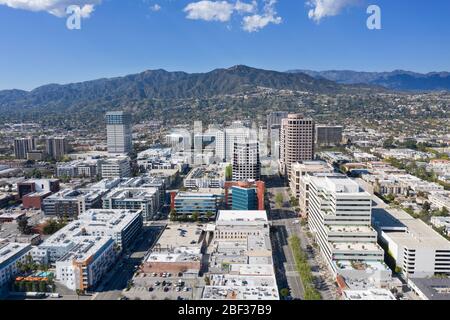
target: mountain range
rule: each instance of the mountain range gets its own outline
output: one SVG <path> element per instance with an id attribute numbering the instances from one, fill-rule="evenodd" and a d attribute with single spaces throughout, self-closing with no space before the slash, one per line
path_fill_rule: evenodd
<path id="1" fill-rule="evenodd" d="M 346 70 L 339 71 L 335 70 L 323 71 L 301 70 L 291 70 L 287 73 L 302 74 L 306 74 L 318 79 L 325 79 L 342 84 L 360 84 L 381 86 L 382 87 L 393 90 L 406 91 L 450 91 L 450 72 L 435 72 L 424 74 L 401 70 L 398 70 L 390 72 L 361 72 Z"/>
<path id="2" fill-rule="evenodd" d="M 196 101 L 220 98 L 226 101 L 228 96 L 250 95 L 263 97 L 268 91 L 276 92 L 282 90 L 323 94 L 357 94 L 386 92 L 388 88 L 401 91 L 408 90 L 430 91 L 439 90 L 450 90 L 450 73 L 433 73 L 424 75 L 405 71 L 396 71 L 388 73 L 377 73 L 346 71 L 332 71 L 318 72 L 306 70 L 296 70 L 281 72 L 253 68 L 246 66 L 238 65 L 227 69 L 218 69 L 205 73 L 170 72 L 163 70 L 151 70 L 122 77 L 108 78 L 62 85 L 56 84 L 45 85 L 30 91 L 16 90 L 0 90 L 0 120 L 28 119 L 47 118 L 59 115 L 65 117 L 70 114 L 82 119 L 81 114 L 96 117 L 108 110 L 125 109 L 150 115 L 149 111 L 161 113 L 167 112 L 167 106 L 192 105 L 192 101 Z M 239 108 L 246 108 L 248 104 L 243 103 Z M 265 103 L 269 100 L 263 99 L 258 103 Z"/>

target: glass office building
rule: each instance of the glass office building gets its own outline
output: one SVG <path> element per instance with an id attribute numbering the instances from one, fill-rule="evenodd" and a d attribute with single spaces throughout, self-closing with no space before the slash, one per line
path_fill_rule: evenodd
<path id="1" fill-rule="evenodd" d="M 232 194 L 232 210 L 257 210 L 257 196 L 256 189 L 250 188 L 252 189 L 234 186 L 231 190 Z"/>

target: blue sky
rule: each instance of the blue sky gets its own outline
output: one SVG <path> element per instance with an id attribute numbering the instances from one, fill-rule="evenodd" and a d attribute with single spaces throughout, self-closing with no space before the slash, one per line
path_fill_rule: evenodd
<path id="1" fill-rule="evenodd" d="M 221 6 L 210 6 L 211 0 L 198 4 L 199 0 L 50 0 L 51 7 L 39 7 L 38 0 L 21 0 L 27 6 L 17 9 L 6 5 L 14 6 L 15 0 L 0 0 L 0 89 L 31 89 L 47 83 L 67 83 L 140 72 L 145 70 L 162 68 L 171 71 L 203 72 L 239 64 L 282 71 L 299 68 L 318 70 L 341 69 L 372 71 L 387 71 L 403 69 L 421 72 L 450 71 L 450 0 L 220 0 Z M 83 18 L 81 30 L 67 30 L 64 9 L 70 3 L 84 5 L 89 17 Z M 382 30 L 368 30 L 366 26 L 368 4 L 378 4 L 382 11 Z M 312 16 L 308 16 L 309 10 L 316 10 Z"/>

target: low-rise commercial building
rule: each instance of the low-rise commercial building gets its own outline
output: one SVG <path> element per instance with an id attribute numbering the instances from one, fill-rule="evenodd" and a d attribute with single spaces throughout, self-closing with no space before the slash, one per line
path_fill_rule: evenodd
<path id="1" fill-rule="evenodd" d="M 242 181 L 240 182 L 225 182 L 225 190 L 224 203 L 226 208 L 230 210 L 265 210 L 265 183 L 262 181 Z M 232 196 L 235 195 L 236 197 Z"/>
<path id="2" fill-rule="evenodd" d="M 171 193 L 171 209 L 175 210 L 177 215 L 180 216 L 184 215 L 188 216 L 192 216 L 194 213 L 199 215 L 200 217 L 204 217 L 210 215 L 214 217 L 221 206 L 223 202 L 223 195 L 221 189 L 209 189 L 205 190 L 200 190 L 197 192 L 187 192 Z"/>
<path id="3" fill-rule="evenodd" d="M 209 266 L 209 274 L 210 284 L 204 288 L 202 299 L 207 300 L 278 300 L 279 297 L 273 264 L 270 236 L 270 224 L 268 220 L 266 211 L 220 211 L 216 223 L 213 240 L 210 245 L 208 252 L 210 253 Z"/>
<path id="4" fill-rule="evenodd" d="M 429 226 L 419 219 L 415 219 L 405 212 L 401 210 L 389 209 L 374 209 L 373 217 L 374 219 L 374 225 L 378 232 L 381 243 L 385 246 L 396 265 L 407 278 L 416 277 L 426 277 L 433 276 L 437 274 L 450 274 L 450 242 L 435 231 Z"/>
<path id="5" fill-rule="evenodd" d="M 169 272 L 174 274 L 183 273 L 198 275 L 202 267 L 203 251 L 206 245 L 207 238 L 205 229 L 196 225 L 188 224 L 169 224 L 151 250 L 145 259 L 143 267 L 144 272 L 151 273 Z"/>

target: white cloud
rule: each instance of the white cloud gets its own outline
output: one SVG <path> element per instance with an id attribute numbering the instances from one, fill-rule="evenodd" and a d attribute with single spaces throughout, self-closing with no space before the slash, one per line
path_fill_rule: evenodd
<path id="1" fill-rule="evenodd" d="M 357 0 L 308 0 L 307 5 L 311 8 L 308 13 L 309 18 L 319 23 L 323 18 L 337 15 L 341 13 L 343 9 L 349 6 L 354 5 L 359 1 Z"/>
<path id="2" fill-rule="evenodd" d="M 234 7 L 237 12 L 246 13 L 252 13 L 256 11 L 257 9 L 257 1 L 255 0 L 250 3 L 248 3 L 242 2 L 238 0 L 235 4 Z"/>
<path id="3" fill-rule="evenodd" d="M 187 14 L 187 18 L 195 20 L 215 21 L 226 22 L 230 21 L 232 16 L 236 13 L 244 16 L 242 22 L 244 30 L 248 32 L 254 32 L 263 28 L 272 23 L 275 24 L 280 24 L 282 21 L 281 17 L 277 16 L 275 6 L 278 0 L 261 0 L 260 2 L 264 4 L 261 11 L 258 10 L 258 0 L 253 0 L 250 2 L 246 2 L 238 0 L 234 2 L 227 0 L 218 1 L 202 0 L 201 1 L 189 3 L 184 10 Z"/>
<path id="4" fill-rule="evenodd" d="M 39 11 L 45 11 L 53 15 L 60 17 L 66 16 L 66 10 L 68 6 L 75 5 L 81 7 L 81 15 L 85 18 L 89 17 L 94 10 L 94 7 L 102 2 L 102 0 L 0 0 L 0 5 L 5 5 L 9 7 L 17 9 L 21 9 L 38 12 Z"/>
<path id="5" fill-rule="evenodd" d="M 160 11 L 161 10 L 161 6 L 159 4 L 155 4 L 151 6 L 150 5 L 150 10 L 156 12 Z"/>
<path id="6" fill-rule="evenodd" d="M 276 12 L 275 7 L 277 0 L 267 0 L 264 6 L 263 14 L 256 14 L 249 16 L 244 17 L 243 22 L 243 29 L 248 32 L 255 32 L 260 30 L 268 25 L 272 23 L 274 24 L 278 24 L 282 23 L 282 19 L 279 15 L 278 17 Z"/>
<path id="7" fill-rule="evenodd" d="M 203 0 L 201 1 L 188 4 L 184 10 L 187 14 L 187 18 L 195 20 L 216 21 L 225 22 L 229 21 L 234 11 L 234 5 L 226 1 L 213 1 Z"/>

